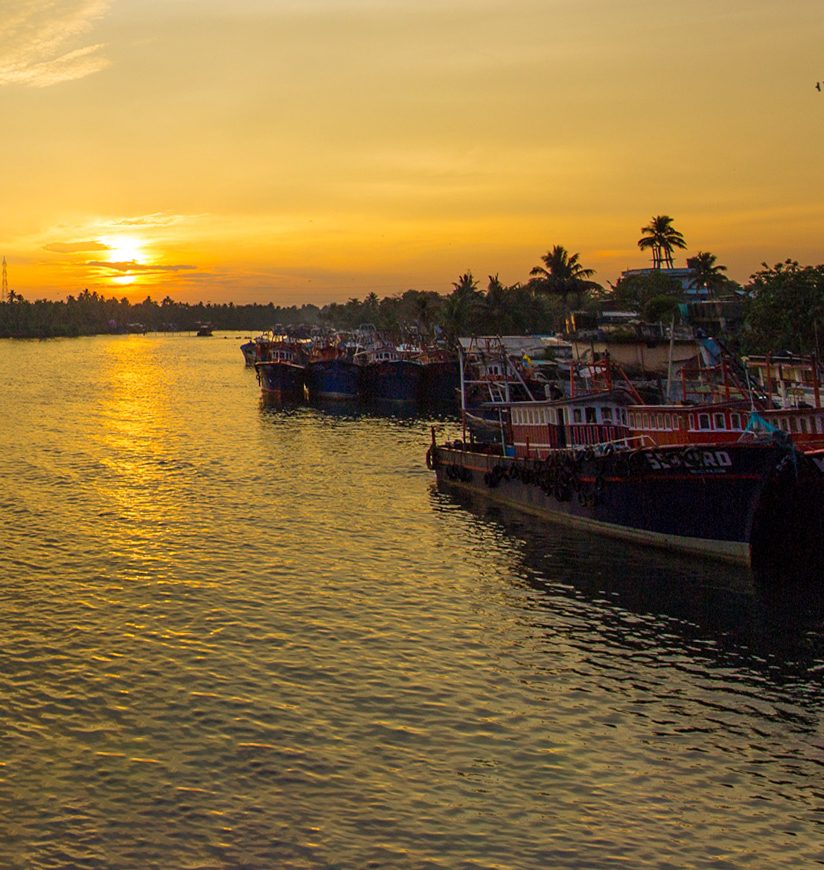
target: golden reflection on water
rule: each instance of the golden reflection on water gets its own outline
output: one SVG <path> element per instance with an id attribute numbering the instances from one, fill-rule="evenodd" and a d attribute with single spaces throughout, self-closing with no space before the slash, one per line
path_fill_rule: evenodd
<path id="1" fill-rule="evenodd" d="M 156 560 L 162 549 L 157 544 L 165 537 L 167 529 L 182 524 L 187 507 L 183 500 L 174 496 L 173 476 L 180 442 L 185 436 L 180 415 L 174 413 L 172 391 L 177 385 L 169 382 L 175 373 L 169 369 L 168 359 L 158 353 L 157 343 L 144 336 L 135 335 L 107 343 L 98 375 L 102 386 L 98 399 L 97 418 L 99 424 L 94 434 L 101 464 L 107 469 L 100 482 L 100 494 L 120 522 L 101 524 L 101 533 L 108 535 L 111 553 L 122 558 L 136 557 L 144 560 L 150 552 Z M 155 563 L 155 570 L 162 574 L 159 564 Z"/>

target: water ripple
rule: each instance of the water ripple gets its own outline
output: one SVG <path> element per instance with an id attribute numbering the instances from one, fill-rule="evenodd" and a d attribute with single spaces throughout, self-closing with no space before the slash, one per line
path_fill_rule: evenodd
<path id="1" fill-rule="evenodd" d="M 0 427 L 0 519 L 5 534 L 0 556 L 2 743 L 0 762 L 0 865 L 14 867 L 613 867 L 798 867 L 824 863 L 821 806 L 824 603 L 816 591 L 758 589 L 739 571 L 663 556 L 541 524 L 501 508 L 438 489 L 422 464 L 431 426 L 449 431 L 449 419 L 346 408 L 274 410 L 260 404 L 254 374 L 244 370 L 236 339 L 128 336 L 55 342 L 64 388 L 58 396 L 41 375 L 41 343 L 0 342 L 3 412 L 14 424 Z"/>

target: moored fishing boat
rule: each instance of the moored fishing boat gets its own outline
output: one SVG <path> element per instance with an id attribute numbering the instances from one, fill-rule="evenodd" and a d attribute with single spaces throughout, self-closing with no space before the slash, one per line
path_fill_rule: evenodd
<path id="1" fill-rule="evenodd" d="M 391 343 L 385 342 L 376 344 L 358 353 L 355 358 L 360 361 L 362 368 L 363 395 L 365 399 L 392 402 L 416 402 L 420 399 L 423 373 L 423 365 L 419 360 L 403 357 Z"/>
<path id="2" fill-rule="evenodd" d="M 280 339 L 272 333 L 263 333 L 239 346 L 247 367 L 254 367 L 255 363 L 265 361 L 268 357 L 270 348 L 272 343 Z"/>
<path id="3" fill-rule="evenodd" d="M 352 401 L 360 396 L 362 367 L 355 362 L 351 353 L 339 343 L 329 342 L 320 345 L 311 351 L 306 366 L 306 383 L 310 399 Z"/>
<path id="4" fill-rule="evenodd" d="M 270 343 L 267 359 L 254 364 L 264 398 L 277 402 L 298 402 L 304 399 L 304 375 L 305 367 L 301 348 L 294 342 L 286 340 L 277 340 Z"/>
<path id="5" fill-rule="evenodd" d="M 466 422 L 462 439 L 438 446 L 433 438 L 426 460 L 441 484 L 469 489 L 547 518 L 651 546 L 702 554 L 758 568 L 778 564 L 783 572 L 802 573 L 821 557 L 824 538 L 821 504 L 823 475 L 818 462 L 797 449 L 788 436 L 772 427 L 744 426 L 735 438 L 728 428 L 726 438 L 691 440 L 689 429 L 681 429 L 670 411 L 669 428 L 664 407 L 644 405 L 630 385 L 613 383 L 605 360 L 602 381 L 591 380 L 589 389 L 578 393 L 573 382 L 568 395 L 556 400 L 509 402 L 495 444 L 466 443 Z M 657 440 L 649 423 L 651 414 L 661 412 L 662 429 L 669 437 Z M 745 407 L 727 411 L 747 420 Z M 684 413 L 703 413 L 700 409 L 684 407 Z"/>
<path id="6" fill-rule="evenodd" d="M 800 560 L 807 564 L 821 556 L 821 473 L 812 460 L 789 445 L 769 442 L 706 445 L 702 448 L 673 445 L 658 447 L 600 445 L 587 448 L 555 448 L 540 458 L 514 457 L 460 442 L 430 446 L 426 464 L 435 471 L 439 482 L 473 490 L 524 510 L 602 534 L 662 548 L 696 553 L 750 565 L 774 562 L 788 568 Z"/>

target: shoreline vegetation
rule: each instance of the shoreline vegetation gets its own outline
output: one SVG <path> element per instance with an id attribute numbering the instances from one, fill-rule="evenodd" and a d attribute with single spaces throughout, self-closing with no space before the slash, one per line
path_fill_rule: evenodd
<path id="1" fill-rule="evenodd" d="M 196 332 L 202 324 L 217 330 L 256 332 L 276 330 L 298 335 L 321 331 L 348 331 L 367 323 L 397 340 L 437 338 L 450 347 L 459 336 L 490 334 L 520 334 L 575 333 L 585 329 L 598 329 L 605 313 L 618 311 L 634 315 L 636 324 L 688 324 L 696 304 L 712 310 L 717 336 L 748 354 L 778 351 L 821 356 L 820 347 L 824 332 L 824 265 L 808 266 L 789 259 L 771 266 L 763 263 L 744 286 L 727 278 L 713 253 L 700 251 L 687 259 L 687 269 L 673 267 L 673 249 L 687 247 L 681 234 L 672 227 L 672 218 L 659 214 L 643 229 L 638 248 L 652 251 L 652 267 L 629 270 L 606 288 L 594 280 L 594 271 L 580 264 L 580 256 L 557 244 L 545 253 L 525 281 L 505 286 L 496 275 L 488 277 L 485 287 L 468 271 L 457 278 L 449 294 L 411 289 L 381 298 L 373 292 L 360 299 L 316 305 L 180 303 L 167 296 L 158 302 L 149 297 L 137 304 L 86 289 L 61 301 L 39 300 L 31 302 L 12 290 L 0 304 L 0 338 L 39 339 L 144 332 Z"/>

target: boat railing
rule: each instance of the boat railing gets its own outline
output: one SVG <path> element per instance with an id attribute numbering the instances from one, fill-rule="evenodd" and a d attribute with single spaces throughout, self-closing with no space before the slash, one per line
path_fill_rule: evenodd
<path id="1" fill-rule="evenodd" d="M 655 440 L 648 435 L 644 434 L 630 436 L 626 436 L 595 444 L 586 445 L 584 449 L 590 448 L 598 452 L 609 452 L 610 450 L 621 449 L 629 450 L 656 446 Z"/>

